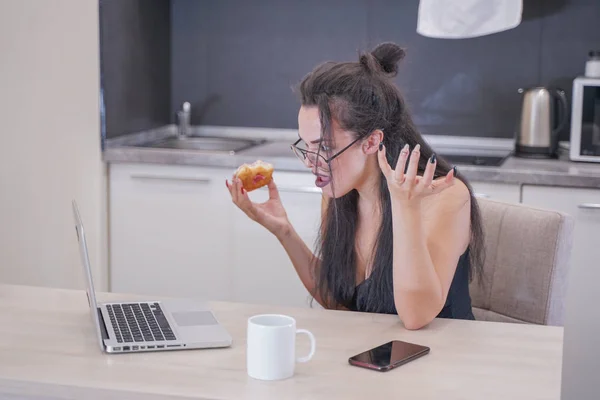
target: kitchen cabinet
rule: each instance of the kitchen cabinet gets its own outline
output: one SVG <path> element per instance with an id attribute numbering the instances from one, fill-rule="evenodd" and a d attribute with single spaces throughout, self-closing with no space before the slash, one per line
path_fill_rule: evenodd
<path id="1" fill-rule="evenodd" d="M 110 279 L 111 291 L 155 295 L 188 296 L 213 300 L 228 300 L 231 296 L 231 262 L 234 252 L 231 244 L 232 234 L 232 204 L 224 183 L 225 178 L 231 176 L 231 170 L 167 165 L 137 164 L 111 164 L 109 173 Z"/>
<path id="2" fill-rule="evenodd" d="M 476 197 L 485 198 L 497 201 L 511 203 L 519 203 L 521 200 L 521 188 L 519 184 L 511 184 L 491 182 L 471 181 L 470 182 Z"/>
<path id="3" fill-rule="evenodd" d="M 596 189 L 550 187 L 543 186 L 523 185 L 523 204 L 546 209 L 561 211 L 574 217 L 575 222 L 571 262 L 572 266 L 592 267 L 598 264 L 600 257 L 600 246 L 598 246 L 597 236 L 600 231 L 600 190 Z"/>
<path id="4" fill-rule="evenodd" d="M 307 307 L 319 307 L 306 290 L 281 244 L 270 232 L 249 218 L 233 204 L 223 181 L 232 176 L 231 168 L 131 163 L 113 163 L 109 169 L 110 284 L 111 291 L 156 295 L 196 297 L 211 300 L 226 300 L 252 303 Z M 315 187 L 313 174 L 300 172 L 276 171 L 274 176 L 279 188 L 280 196 L 289 218 L 297 232 L 312 251 L 319 229 L 321 209 L 321 190 Z M 581 192 L 576 203 L 571 200 L 572 189 L 527 187 L 525 201 L 550 208 L 561 209 L 572 214 L 574 210 L 585 216 L 580 241 L 584 243 L 591 236 L 586 233 L 595 227 L 585 228 L 592 220 L 588 214 L 600 216 L 600 210 L 576 207 L 580 203 L 600 203 L 600 198 L 594 190 Z M 521 198 L 521 185 L 474 181 L 472 185 L 477 196 L 519 204 Z M 249 193 L 252 201 L 261 202 L 268 199 L 267 187 Z M 590 251 L 580 253 L 590 262 Z M 562 189 L 565 194 L 556 196 Z"/>
<path id="5" fill-rule="evenodd" d="M 111 164 L 109 183 L 110 215 L 110 282 L 112 291 L 156 295 L 195 297 L 211 300 L 226 300 L 254 303 L 300 306 L 311 306 L 310 297 L 282 246 L 270 232 L 249 218 L 233 204 L 224 183 L 225 179 L 231 179 L 232 169 L 142 164 Z M 321 205 L 321 191 L 315 187 L 313 175 L 305 173 L 275 172 L 275 177 L 288 217 L 301 237 L 311 249 L 317 237 Z M 262 188 L 248 194 L 253 201 L 262 202 L 268 200 L 268 189 Z"/>
<path id="6" fill-rule="evenodd" d="M 311 297 L 299 278 L 287 254 L 277 239 L 266 229 L 250 219 L 236 207 L 234 211 L 233 224 L 234 237 L 233 242 L 233 300 L 253 303 L 272 304 L 303 307 L 318 306 L 318 303 L 310 301 Z M 311 250 L 317 237 L 321 210 L 321 192 L 314 184 L 314 175 L 305 173 L 275 172 L 274 179 L 278 186 L 280 197 L 290 221 L 299 235 Z M 268 189 L 262 188 L 248 194 L 253 202 L 262 202 L 268 200 Z"/>

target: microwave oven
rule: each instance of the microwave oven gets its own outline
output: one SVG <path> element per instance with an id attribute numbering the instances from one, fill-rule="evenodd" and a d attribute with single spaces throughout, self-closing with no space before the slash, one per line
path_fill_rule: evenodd
<path id="1" fill-rule="evenodd" d="M 600 78 L 577 77 L 573 82 L 571 123 L 570 142 L 570 159 L 576 161 L 600 162 Z"/>

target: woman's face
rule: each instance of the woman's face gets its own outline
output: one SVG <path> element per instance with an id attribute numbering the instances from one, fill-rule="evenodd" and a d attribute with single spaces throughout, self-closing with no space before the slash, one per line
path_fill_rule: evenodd
<path id="1" fill-rule="evenodd" d="M 359 140 L 334 159 L 328 165 L 326 161 L 357 139 L 354 133 L 342 130 L 336 120 L 332 120 L 332 142 L 322 138 L 321 133 L 321 125 L 317 106 L 302 106 L 299 111 L 298 118 L 299 134 L 301 141 L 298 145 L 309 151 L 304 164 L 316 175 L 315 185 L 321 187 L 324 194 L 329 197 L 341 197 L 356 188 L 360 187 L 367 177 L 367 165 L 372 154 L 376 153 L 379 140 L 371 138 Z M 332 188 L 332 181 L 335 188 L 335 194 Z M 318 152 L 320 156 L 313 154 Z"/>

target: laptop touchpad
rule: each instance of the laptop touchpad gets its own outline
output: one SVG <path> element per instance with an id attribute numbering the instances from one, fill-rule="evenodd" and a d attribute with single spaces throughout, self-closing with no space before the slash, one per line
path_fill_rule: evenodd
<path id="1" fill-rule="evenodd" d="M 188 312 L 173 312 L 172 314 L 177 324 L 178 325 L 183 327 L 188 326 L 195 326 L 216 325 L 217 323 L 211 312 L 203 311 L 192 311 Z"/>

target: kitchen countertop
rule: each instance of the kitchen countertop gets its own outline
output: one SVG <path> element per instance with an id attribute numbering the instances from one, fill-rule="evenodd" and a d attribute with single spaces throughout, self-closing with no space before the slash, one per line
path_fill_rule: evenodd
<path id="1" fill-rule="evenodd" d="M 195 127 L 195 134 L 226 137 L 238 137 L 269 140 L 265 143 L 235 154 L 202 152 L 190 150 L 149 148 L 142 146 L 146 143 L 176 134 L 176 126 L 169 126 L 159 129 L 108 140 L 103 155 L 104 161 L 108 163 L 148 163 L 172 165 L 191 165 L 229 168 L 233 170 L 243 163 L 249 163 L 259 159 L 272 163 L 277 170 L 299 172 L 307 171 L 306 167 L 296 159 L 288 146 L 297 139 L 297 132 L 293 130 L 285 130 L 249 128 L 209 127 Z M 591 188 L 600 188 L 600 164 L 573 162 L 562 156 L 558 159 L 530 159 L 508 156 L 501 166 L 483 166 L 463 164 L 456 164 L 459 171 L 470 181 Z M 508 154 L 512 146 L 510 139 L 425 137 L 438 153 L 442 154 L 441 148 L 457 149 L 468 147 L 474 151 L 499 154 L 503 152 Z"/>

